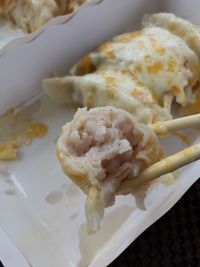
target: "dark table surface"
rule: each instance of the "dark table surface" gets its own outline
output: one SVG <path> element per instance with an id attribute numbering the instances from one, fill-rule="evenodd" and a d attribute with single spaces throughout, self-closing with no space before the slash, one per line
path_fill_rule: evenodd
<path id="1" fill-rule="evenodd" d="M 183 267 L 200 267 L 200 178 L 167 214 L 166 214 L 149 228 L 132 243 L 109 267 Z"/>
<path id="2" fill-rule="evenodd" d="M 150 227 L 131 244 L 109 267 L 200 267 L 200 178 L 170 211 Z M 15 267 L 21 267 L 19 266 L 12 266 Z"/>

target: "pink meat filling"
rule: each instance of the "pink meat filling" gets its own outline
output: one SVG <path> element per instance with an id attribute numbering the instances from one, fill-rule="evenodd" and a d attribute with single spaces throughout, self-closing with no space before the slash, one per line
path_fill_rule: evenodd
<path id="1" fill-rule="evenodd" d="M 74 125 L 67 140 L 67 147 L 70 152 L 70 154 L 76 157 L 87 157 L 88 160 L 97 160 L 101 161 L 101 167 L 105 170 L 107 174 L 112 174 L 116 173 L 116 170 L 121 167 L 124 163 L 129 162 L 133 159 L 133 155 L 137 152 L 138 142 L 141 142 L 142 136 L 135 136 L 134 131 L 134 127 L 133 123 L 126 114 L 120 114 L 111 109 L 105 109 L 100 114 L 94 111 L 86 114 L 88 115 L 78 121 L 78 124 Z M 125 140 L 130 145 L 130 149 L 122 153 L 120 151 L 120 146 L 119 149 L 119 154 L 116 150 L 110 157 L 106 158 L 106 154 L 109 149 L 117 139 L 119 145 L 120 141 Z"/>

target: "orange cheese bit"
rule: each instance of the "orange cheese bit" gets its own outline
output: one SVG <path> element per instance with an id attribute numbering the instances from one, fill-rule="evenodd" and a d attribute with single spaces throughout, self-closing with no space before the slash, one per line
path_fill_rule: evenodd
<path id="1" fill-rule="evenodd" d="M 146 94 L 143 92 L 138 88 L 135 88 L 131 90 L 130 95 L 136 98 L 142 103 L 146 106 L 151 107 L 154 102 L 154 101 L 153 97 L 149 94 Z"/>
<path id="2" fill-rule="evenodd" d="M 148 106 L 152 104 L 152 99 L 151 99 L 148 97 L 142 92 L 137 88 L 134 88 L 131 92 L 131 96 L 132 96 L 136 98 L 142 103 Z"/>
<path id="3" fill-rule="evenodd" d="M 33 123 L 35 124 L 31 124 L 28 130 L 28 135 L 30 138 L 31 139 L 38 138 L 42 138 L 47 135 L 48 131 L 48 126 L 45 125 L 40 123 Z"/>
<path id="4" fill-rule="evenodd" d="M 11 142 L 7 142 L 9 143 L 1 144 L 0 145 L 0 160 L 5 161 L 16 159 L 17 155 L 18 148 L 17 145 Z"/>
<path id="5" fill-rule="evenodd" d="M 142 34 L 141 31 L 136 31 L 134 32 L 129 34 L 130 37 L 132 38 L 136 38 L 141 37 Z"/>
<path id="6" fill-rule="evenodd" d="M 83 57 L 81 61 L 77 64 L 75 71 L 75 73 L 77 76 L 81 76 L 86 74 L 94 72 L 96 69 L 96 68 L 93 63 L 89 55 L 87 55 Z"/>
<path id="7" fill-rule="evenodd" d="M 130 76 L 128 77 L 130 78 L 136 78 L 134 74 L 135 73 L 130 72 L 132 71 L 128 69 L 124 69 L 120 71 L 122 72 L 121 73 L 124 75 Z"/>
<path id="8" fill-rule="evenodd" d="M 118 40 L 120 40 L 122 42 L 129 42 L 133 39 L 136 38 L 141 37 L 142 34 L 141 31 L 134 31 L 136 32 L 124 34 L 119 37 Z"/>
<path id="9" fill-rule="evenodd" d="M 116 86 L 116 82 L 114 77 L 110 76 L 107 76 L 106 79 L 107 85 L 110 87 L 115 87 Z"/>
<path id="10" fill-rule="evenodd" d="M 116 91 L 115 93 L 116 83 L 115 78 L 111 76 L 107 76 L 106 79 L 107 87 L 108 87 L 107 89 L 107 93 L 108 97 L 112 99 L 115 95 Z"/>
<path id="11" fill-rule="evenodd" d="M 182 93 L 182 89 L 176 86 L 172 86 L 171 91 L 175 94 L 177 94 Z"/>
<path id="12" fill-rule="evenodd" d="M 176 61 L 172 58 L 171 57 L 168 61 L 168 70 L 172 72 L 176 71 L 175 70 L 176 65 Z"/>
<path id="13" fill-rule="evenodd" d="M 153 64 L 149 66 L 148 65 L 148 69 L 147 67 L 149 73 L 152 74 L 156 74 L 162 70 L 163 68 L 163 64 L 160 62 L 158 61 Z"/>
<path id="14" fill-rule="evenodd" d="M 164 55 L 164 54 L 166 50 L 164 47 L 159 47 L 157 48 L 156 48 L 155 52 L 159 54 L 160 56 Z"/>
<path id="15" fill-rule="evenodd" d="M 163 101 L 162 97 L 157 94 L 156 94 L 152 92 L 151 95 L 152 93 L 152 97 L 155 102 L 161 106 L 163 105 Z"/>
<path id="16" fill-rule="evenodd" d="M 111 51 L 107 51 L 106 54 L 109 59 L 114 59 L 115 57 L 114 51 L 110 50 Z"/>
<path id="17" fill-rule="evenodd" d="M 0 144 L 0 160 L 11 160 L 16 159 L 18 150 L 21 145 L 24 144 L 28 145 L 32 143 L 33 139 L 38 138 L 42 138 L 47 135 L 48 131 L 48 127 L 46 125 L 39 123 L 32 123 L 26 128 L 24 130 L 22 126 L 22 132 L 18 135 L 14 137 L 14 136 L 9 139 L 4 141 L 4 143 Z"/>
<path id="18" fill-rule="evenodd" d="M 115 58 L 114 47 L 114 42 L 112 41 L 108 42 L 107 42 L 101 45 L 95 50 L 96 52 L 105 53 L 109 59 L 113 59 Z"/>

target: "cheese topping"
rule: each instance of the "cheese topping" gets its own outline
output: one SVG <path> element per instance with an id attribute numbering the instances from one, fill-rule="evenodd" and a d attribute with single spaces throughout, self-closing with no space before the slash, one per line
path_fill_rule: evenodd
<path id="1" fill-rule="evenodd" d="M 72 67 L 68 76 L 61 78 L 46 79 L 44 82 L 45 91 L 51 98 L 56 99 L 63 103 L 71 102 L 73 100 L 90 108 L 97 106 L 114 105 L 137 115 L 140 120 L 145 123 L 151 123 L 160 120 L 170 119 L 171 114 L 171 110 L 174 100 L 183 107 L 195 103 L 196 96 L 195 89 L 199 85 L 200 69 L 199 55 L 195 51 L 181 35 L 173 32 L 171 32 L 171 28 L 163 26 L 164 22 L 161 26 L 151 24 L 139 31 L 120 35 L 101 45 L 94 50 Z M 197 33 L 193 36 L 198 39 Z M 189 32 L 189 25 L 186 31 Z M 192 30 L 196 26 L 191 26 Z"/>
<path id="2" fill-rule="evenodd" d="M 139 32 L 129 33 L 119 36 L 97 48 L 94 52 L 90 53 L 87 57 L 87 69 L 91 70 L 93 65 L 94 66 L 99 69 L 110 66 L 118 69 L 127 71 L 137 80 L 145 85 L 156 96 L 160 98 L 167 92 L 171 92 L 175 96 L 178 103 L 185 105 L 187 101 L 186 99 L 184 90 L 194 85 L 197 81 L 199 77 L 199 60 L 197 56 L 185 43 L 181 38 L 174 35 L 167 30 L 157 27 L 148 27 Z M 76 67 L 72 69 L 71 73 L 75 75 L 81 66 L 80 62 Z"/>
<path id="3" fill-rule="evenodd" d="M 73 86 L 74 90 L 73 97 L 74 101 L 81 103 L 85 106 L 90 108 L 98 106 L 112 105 L 124 109 L 137 116 L 139 120 L 145 123 L 152 123 L 159 120 L 166 120 L 171 118 L 171 115 L 164 109 L 159 106 L 147 88 L 133 79 L 131 75 L 115 69 L 116 68 L 101 68 L 99 71 L 79 77 L 74 77 L 74 82 Z"/>

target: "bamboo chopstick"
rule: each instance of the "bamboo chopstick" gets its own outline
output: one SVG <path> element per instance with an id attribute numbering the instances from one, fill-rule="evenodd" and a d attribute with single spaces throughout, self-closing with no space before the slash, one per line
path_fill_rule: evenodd
<path id="1" fill-rule="evenodd" d="M 183 150 L 160 161 L 154 164 L 147 168 L 138 176 L 134 178 L 123 182 L 118 190 L 119 194 L 125 192 L 131 188 L 137 187 L 141 184 L 149 182 L 161 176 L 162 175 L 169 173 L 179 168 L 197 160 L 200 159 L 200 144 L 195 144 L 190 147 Z"/>
<path id="2" fill-rule="evenodd" d="M 165 135 L 169 133 L 170 132 L 179 130 L 189 128 L 200 126 L 200 114 L 196 114 L 194 115 L 188 116 L 180 118 L 162 122 L 158 122 L 154 124 L 150 125 L 150 127 L 156 134 L 161 135 Z"/>

